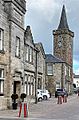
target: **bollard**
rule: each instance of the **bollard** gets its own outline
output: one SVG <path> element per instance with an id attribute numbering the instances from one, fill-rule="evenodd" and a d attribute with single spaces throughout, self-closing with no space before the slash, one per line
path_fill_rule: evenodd
<path id="1" fill-rule="evenodd" d="M 18 117 L 19 116 L 20 118 L 22 109 L 22 104 L 20 102 L 20 108 Z"/>
<path id="2" fill-rule="evenodd" d="M 67 101 L 67 96 L 65 94 L 63 97 L 63 102 L 66 103 Z"/>
<path id="3" fill-rule="evenodd" d="M 78 92 L 78 97 L 79 95 L 79 90 Z"/>
<path id="4" fill-rule="evenodd" d="M 20 104 L 20 108 L 18 117 L 28 117 L 28 108 L 27 103 L 23 103 L 23 102 Z"/>
<path id="5" fill-rule="evenodd" d="M 58 104 L 62 104 L 62 96 L 58 96 Z"/>

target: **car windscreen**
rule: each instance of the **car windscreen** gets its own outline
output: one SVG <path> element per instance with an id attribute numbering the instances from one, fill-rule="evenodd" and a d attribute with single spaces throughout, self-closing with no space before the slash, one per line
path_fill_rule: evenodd
<path id="1" fill-rule="evenodd" d="M 57 89 L 57 91 L 63 91 L 63 89 Z"/>

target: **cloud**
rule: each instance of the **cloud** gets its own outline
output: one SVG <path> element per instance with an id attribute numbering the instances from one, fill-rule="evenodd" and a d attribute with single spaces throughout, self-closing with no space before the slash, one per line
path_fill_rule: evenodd
<path id="1" fill-rule="evenodd" d="M 43 43 L 44 47 L 46 53 L 50 53 L 52 50 L 52 45 L 50 44 L 54 44 L 52 42 L 53 35 L 52 37 L 52 30 L 56 29 L 58 26 L 60 19 L 61 12 L 63 4 L 65 5 L 67 18 L 68 22 L 68 23 L 70 30 L 74 32 L 73 47 L 73 59 L 74 57 L 73 64 L 74 72 L 78 74 L 79 72 L 79 61 L 78 63 L 79 57 L 78 53 L 79 49 L 79 44 L 78 40 L 79 36 L 79 28 L 78 30 L 79 26 L 79 14 L 77 14 L 77 13 L 79 6 L 79 0 L 26 0 L 26 7 L 27 5 L 26 9 L 27 9 L 25 21 L 25 25 L 30 25 L 32 27 L 32 31 L 34 40 L 36 40 L 36 42 L 40 42 L 39 41 Z"/>
<path id="2" fill-rule="evenodd" d="M 79 61 L 74 59 L 73 62 L 73 66 L 74 70 L 73 71 L 74 73 L 79 75 Z"/>
<path id="3" fill-rule="evenodd" d="M 55 1 L 57 0 L 28 0 L 27 3 L 27 9 L 32 10 L 30 11 L 34 10 L 32 11 L 39 13 L 37 14 L 41 13 L 41 17 L 42 17 L 49 22 L 52 22 L 53 16 L 54 18 L 55 12 L 56 14 L 59 8 L 60 8 L 60 4 L 57 4 L 59 3 Z"/>
<path id="4" fill-rule="evenodd" d="M 76 74 L 74 75 L 79 75 L 79 68 L 77 69 L 75 69 L 74 73 Z"/>

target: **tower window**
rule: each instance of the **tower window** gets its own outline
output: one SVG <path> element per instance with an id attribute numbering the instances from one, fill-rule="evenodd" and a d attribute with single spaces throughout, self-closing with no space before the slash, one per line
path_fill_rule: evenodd
<path id="1" fill-rule="evenodd" d="M 58 37 L 58 47 L 62 47 L 62 36 L 60 34 Z"/>

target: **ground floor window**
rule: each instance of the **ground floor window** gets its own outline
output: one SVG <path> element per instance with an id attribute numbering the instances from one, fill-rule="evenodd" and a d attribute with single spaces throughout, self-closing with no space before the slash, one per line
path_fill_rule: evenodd
<path id="1" fill-rule="evenodd" d="M 0 96 L 4 94 L 4 70 L 2 69 L 0 69 Z"/>
<path id="2" fill-rule="evenodd" d="M 30 75 L 26 74 L 25 77 L 25 88 L 24 86 L 25 90 L 25 93 L 27 96 L 32 95 L 34 95 L 34 77 Z"/>

